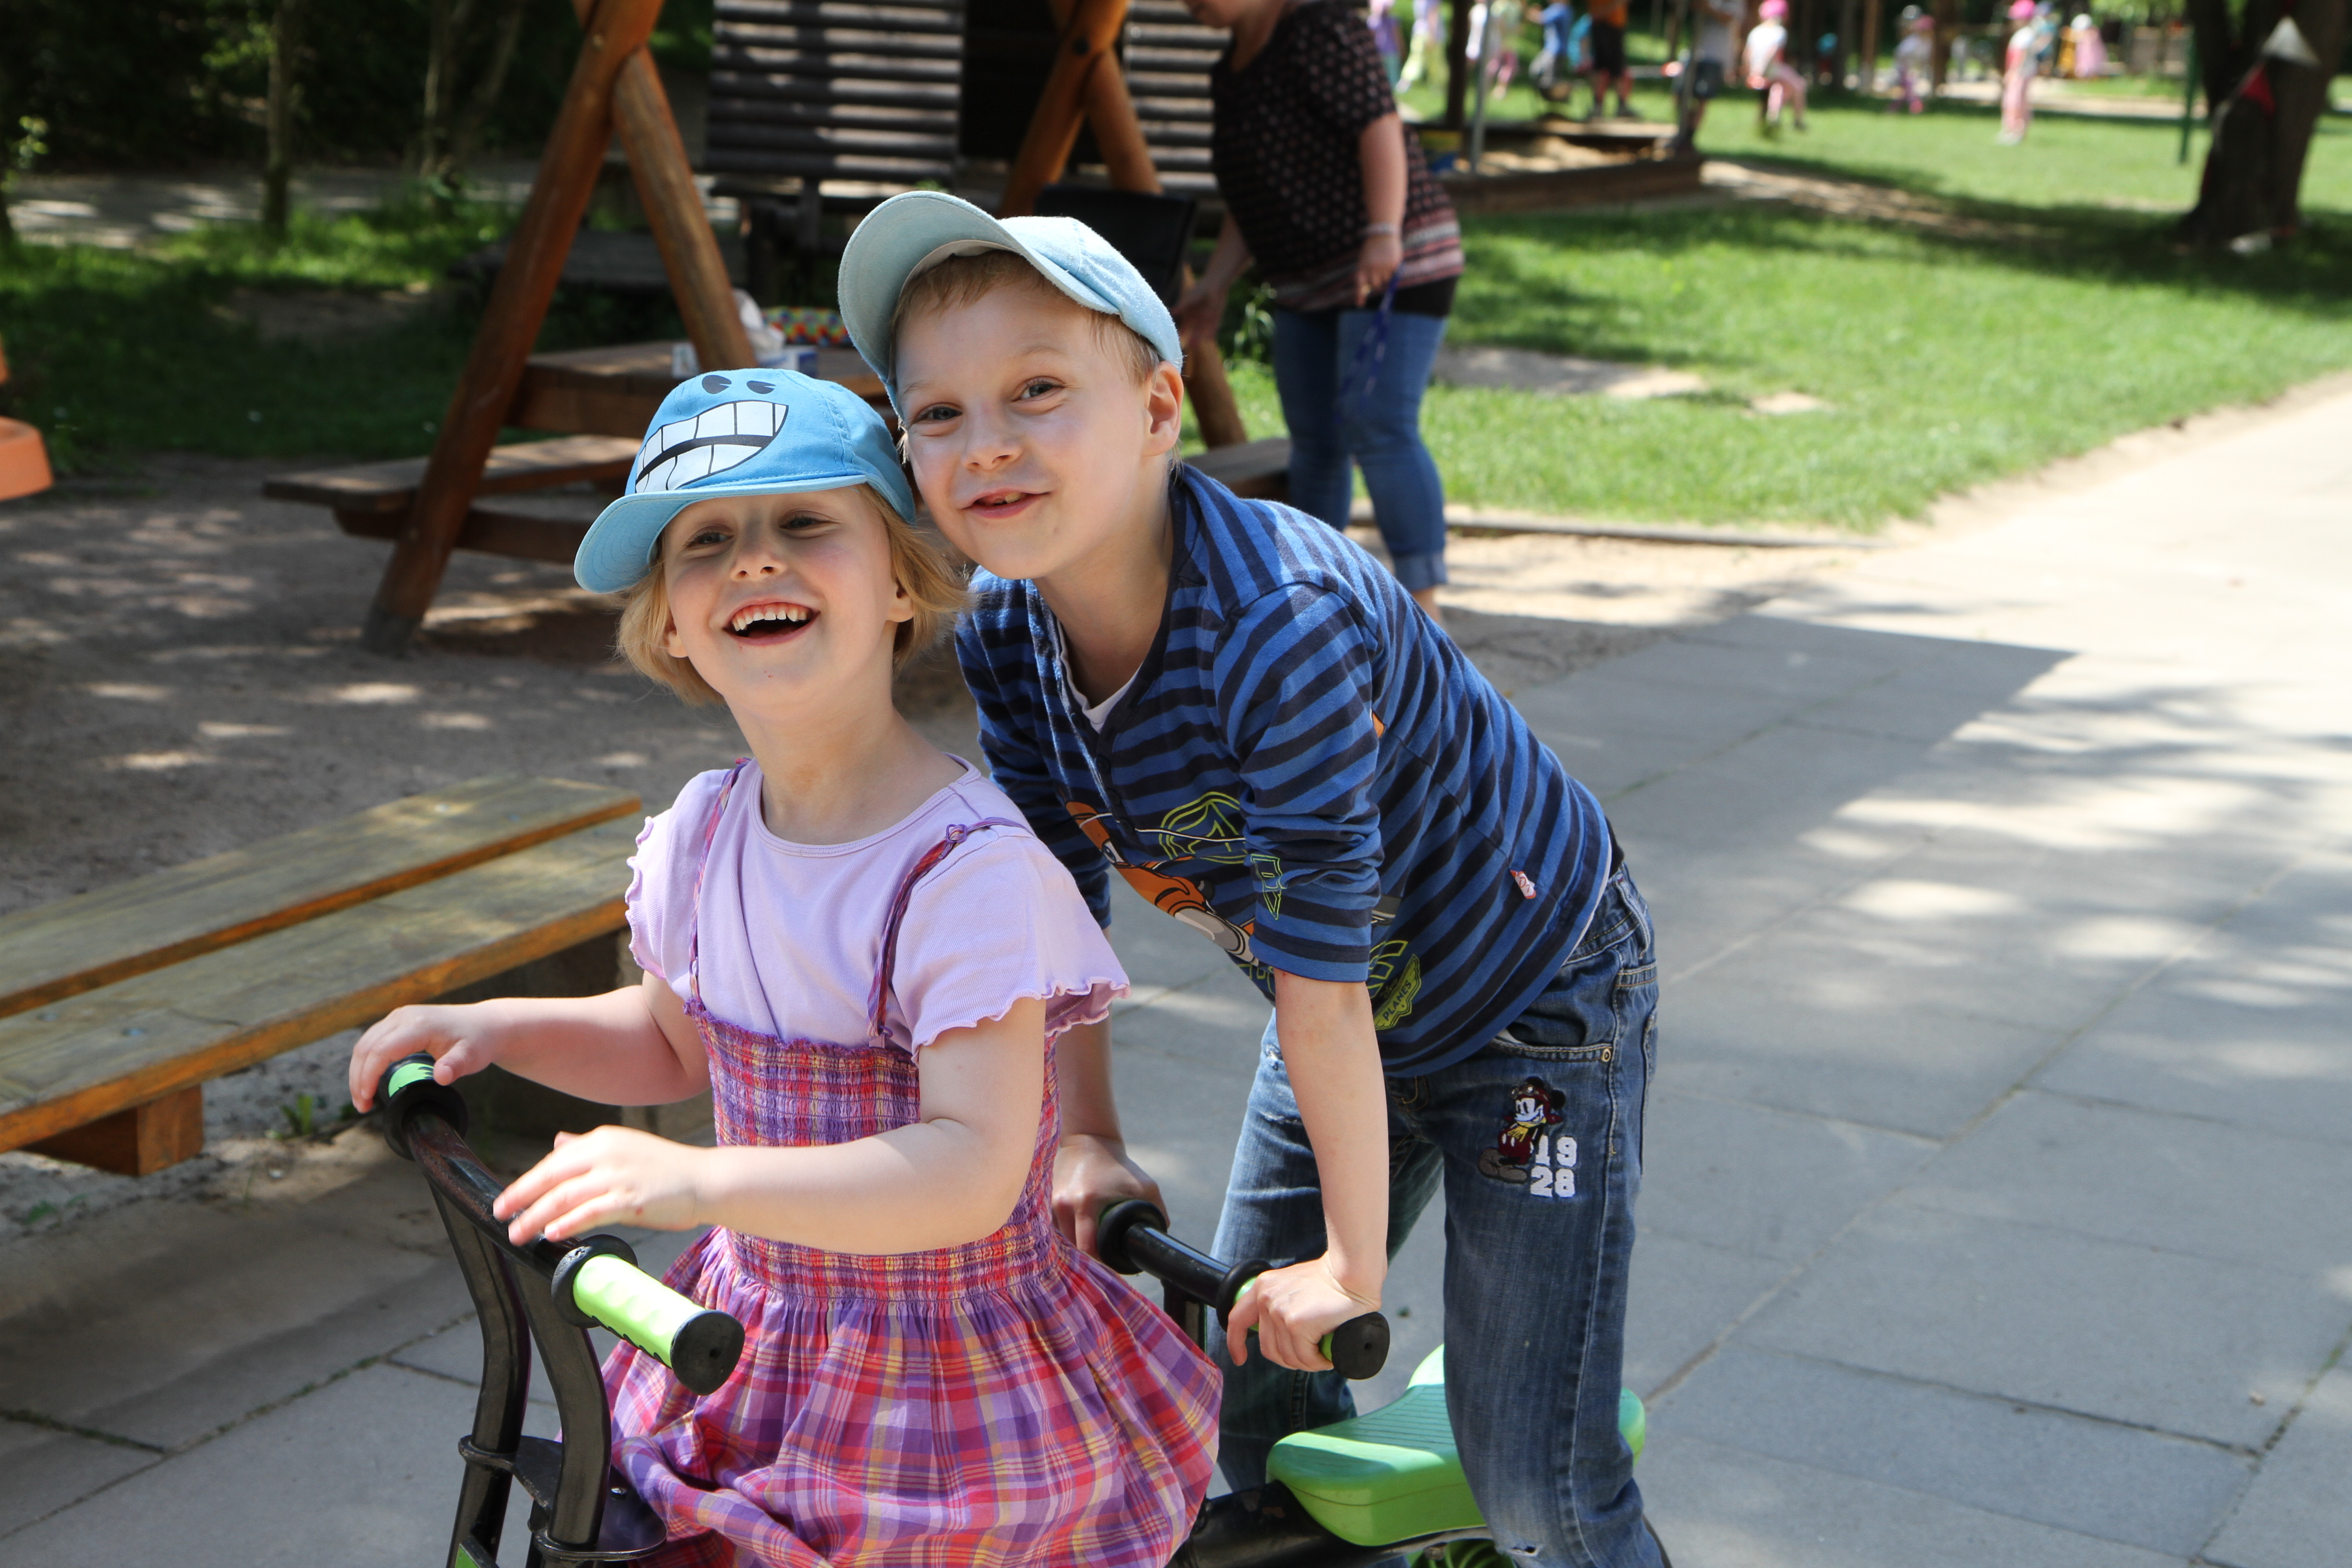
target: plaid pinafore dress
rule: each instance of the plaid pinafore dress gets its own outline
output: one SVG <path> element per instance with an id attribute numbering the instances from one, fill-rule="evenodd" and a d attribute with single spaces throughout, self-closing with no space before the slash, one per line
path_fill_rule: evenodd
<path id="1" fill-rule="evenodd" d="M 604 1369 L 614 1415 L 615 1460 L 673 1537 L 663 1563 L 992 1568 L 999 1564 L 1160 1568 L 1184 1538 L 1213 1470 L 1220 1381 L 1213 1366 L 1159 1310 L 1062 1237 L 1053 1226 L 1048 1192 L 1059 1120 L 1050 1038 L 1041 1120 L 1028 1179 L 1008 1223 L 992 1236 L 965 1246 L 899 1256 L 845 1256 L 715 1228 L 686 1252 L 666 1276 L 672 1288 L 736 1316 L 747 1330 L 743 1359 L 729 1383 L 698 1399 L 655 1360 L 624 1342 Z M 916 884 L 974 833 L 1018 825 L 987 819 L 951 828 L 904 877 L 882 934 L 866 1040 L 845 1044 L 772 1037 L 716 1019 L 703 1005 L 693 960 L 686 1005 L 708 1049 L 720 1144 L 811 1147 L 857 1140 L 912 1122 L 920 1114 L 917 1061 L 883 1031 L 899 924 Z M 703 866 L 737 770 L 717 796 L 696 870 L 697 955 Z"/>

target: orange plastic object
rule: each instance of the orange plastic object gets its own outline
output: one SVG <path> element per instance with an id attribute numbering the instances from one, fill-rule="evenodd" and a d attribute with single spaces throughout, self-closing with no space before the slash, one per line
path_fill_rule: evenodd
<path id="1" fill-rule="evenodd" d="M 0 419 L 0 500 L 27 495 L 48 488 L 54 480 L 40 433 L 31 426 L 17 421 Z"/>

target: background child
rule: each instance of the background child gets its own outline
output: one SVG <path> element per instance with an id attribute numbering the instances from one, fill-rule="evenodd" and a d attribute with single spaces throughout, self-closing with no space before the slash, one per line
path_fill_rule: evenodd
<path id="1" fill-rule="evenodd" d="M 890 703 L 893 664 L 926 645 L 963 596 L 937 544 L 908 523 L 914 503 L 880 418 L 845 389 L 784 371 L 704 374 L 663 401 L 624 497 L 606 509 L 580 547 L 576 575 L 592 591 L 629 593 L 620 644 L 639 669 L 690 699 L 723 698 L 754 756 L 694 780 L 641 837 L 627 914 L 645 984 L 596 998 L 402 1008 L 365 1034 L 353 1053 L 352 1097 L 362 1108 L 390 1062 L 428 1049 L 445 1083 L 492 1063 L 599 1102 L 660 1103 L 712 1089 L 719 1147 L 694 1149 L 614 1126 L 565 1140 L 499 1200 L 517 1242 L 623 1221 L 672 1230 L 715 1225 L 668 1272 L 669 1284 L 745 1323 L 745 1362 L 717 1394 L 697 1400 L 654 1360 L 624 1344 L 607 1364 L 619 1464 L 677 1542 L 669 1562 L 965 1567 L 974 1563 L 1162 1565 L 1187 1531 L 1213 1469 L 1214 1370 L 1162 1314 L 1054 1230 L 1048 1188 L 1058 1138 L 1054 1038 L 1105 1016 L 1125 977 L 1068 878 L 996 787 L 924 742 Z"/>
<path id="2" fill-rule="evenodd" d="M 1769 131 L 1777 132 L 1784 102 L 1793 102 L 1796 129 L 1805 130 L 1806 84 L 1787 60 L 1786 0 L 1764 0 L 1759 11 L 1760 24 L 1750 31 L 1745 44 L 1747 72 L 1749 87 L 1764 94 L 1759 105 L 1759 122 Z"/>
<path id="3" fill-rule="evenodd" d="M 1906 6 L 1899 20 L 1903 34 L 1894 51 L 1895 73 L 1895 100 L 1889 103 L 1890 111 L 1898 102 L 1915 115 L 1924 110 L 1923 87 L 1932 83 L 1934 19 L 1916 5 Z"/>
<path id="4" fill-rule="evenodd" d="M 2006 46 L 2003 75 L 2001 128 L 1996 141 L 2001 144 L 2021 144 L 2028 132 L 2032 116 L 2031 89 L 2039 69 L 2045 37 L 2033 0 L 2014 0 L 2007 15 L 2017 26 Z"/>
<path id="5" fill-rule="evenodd" d="M 1389 1256 L 1442 1181 L 1446 1184 L 1448 1395 L 1467 1476 L 1495 1535 L 1523 1561 L 1647 1568 L 1660 1562 L 1615 1419 L 1655 985 L 1648 917 L 1595 803 L 1395 580 L 1344 535 L 1290 508 L 1240 500 L 1175 461 L 1182 406 L 1175 321 L 1135 269 L 1084 226 L 1059 217 L 998 220 L 943 193 L 909 193 L 879 205 L 855 232 L 840 269 L 844 320 L 904 416 L 910 462 L 932 518 L 982 569 L 957 643 L 992 772 L 1108 920 L 1108 869 L 1219 944 L 1274 1003 L 1215 1244 L 1220 1255 L 1282 1259 L 1232 1317 L 1221 1464 L 1237 1489 L 1258 1485 L 1273 1441 L 1352 1408 L 1315 1340 L 1379 1301 Z M 1092 1024 L 1066 1039 L 1055 1214 L 1087 1246 L 1102 1203 L 1152 1189 L 1127 1156 L 1110 1087 L 1109 1029 Z"/>

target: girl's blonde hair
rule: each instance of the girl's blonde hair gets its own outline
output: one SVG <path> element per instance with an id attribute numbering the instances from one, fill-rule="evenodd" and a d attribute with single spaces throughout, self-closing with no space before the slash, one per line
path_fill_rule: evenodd
<path id="1" fill-rule="evenodd" d="M 897 669 L 935 644 L 966 604 L 966 576 L 942 539 L 928 527 L 905 521 L 870 485 L 855 487 L 882 523 L 888 544 L 893 577 L 914 608 L 912 617 L 895 627 L 893 666 Z M 616 634 L 616 648 L 635 668 L 690 703 L 706 706 L 723 700 L 688 661 L 670 655 L 665 645 L 672 618 L 658 542 L 650 570 L 627 591 Z"/>

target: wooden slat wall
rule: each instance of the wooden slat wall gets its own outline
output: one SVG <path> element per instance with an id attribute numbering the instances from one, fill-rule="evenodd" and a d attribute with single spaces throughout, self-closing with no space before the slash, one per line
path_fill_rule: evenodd
<path id="1" fill-rule="evenodd" d="M 1207 197 L 1215 194 L 1209 153 L 1212 122 L 1208 77 L 1211 67 L 1225 47 L 1225 33 L 1196 25 L 1178 0 L 1131 0 L 1126 29 L 1123 56 L 1130 93 L 1163 188 L 1171 194 Z"/>
<path id="2" fill-rule="evenodd" d="M 950 186 L 955 181 L 963 0 L 719 0 L 716 12 L 705 166 L 714 174 L 913 184 L 926 179 Z"/>

